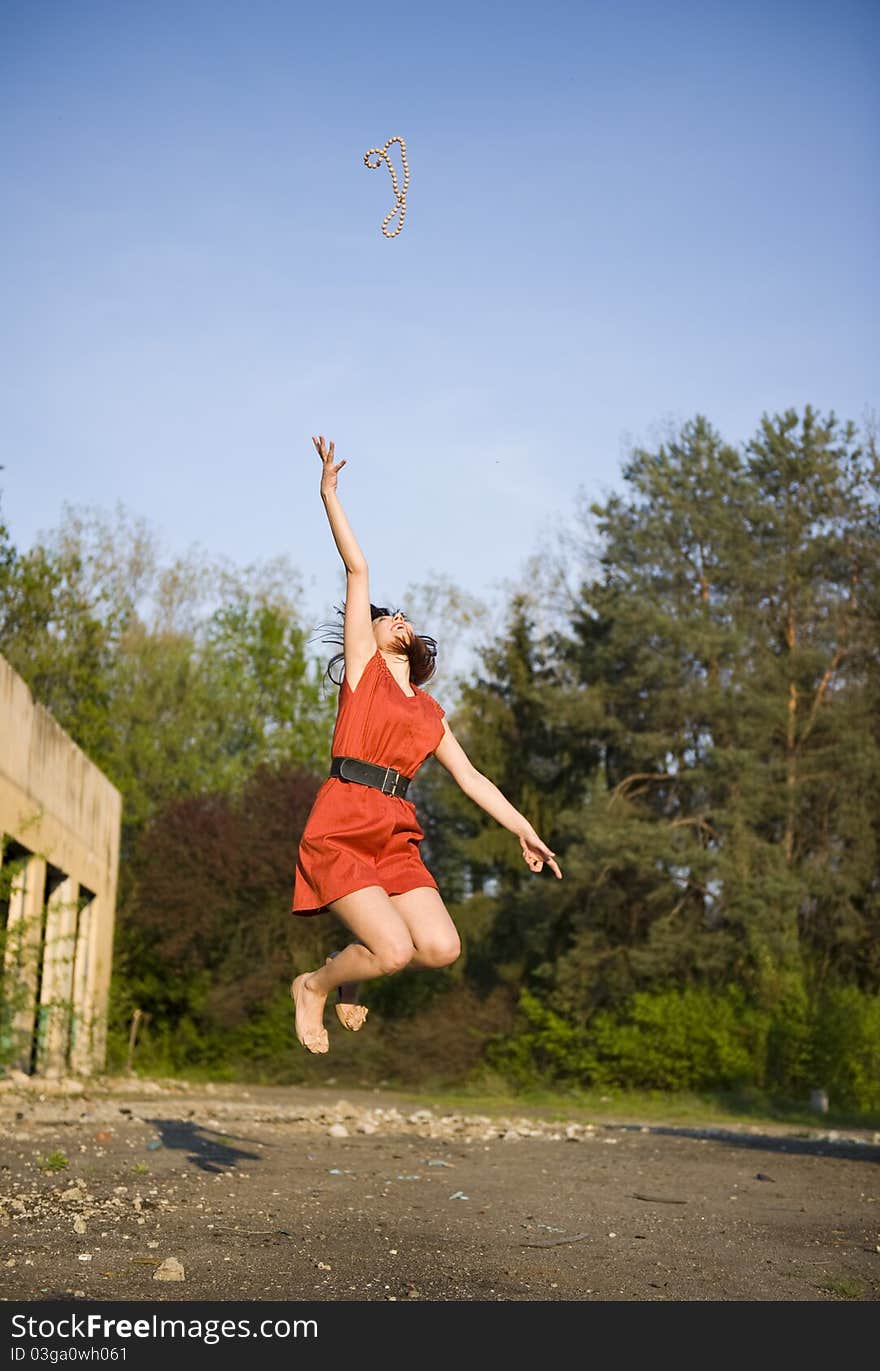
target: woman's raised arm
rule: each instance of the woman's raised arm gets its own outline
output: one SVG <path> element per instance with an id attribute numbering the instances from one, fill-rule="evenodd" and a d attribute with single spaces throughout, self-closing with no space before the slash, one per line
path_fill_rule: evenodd
<path id="1" fill-rule="evenodd" d="M 321 494 L 336 544 L 346 568 L 346 591 L 343 644 L 346 677 L 356 685 L 362 670 L 376 650 L 371 618 L 368 566 L 342 507 L 337 492 L 337 474 L 347 459 L 334 463 L 335 444 L 331 441 L 328 447 L 322 435 L 312 440 L 322 462 Z"/>

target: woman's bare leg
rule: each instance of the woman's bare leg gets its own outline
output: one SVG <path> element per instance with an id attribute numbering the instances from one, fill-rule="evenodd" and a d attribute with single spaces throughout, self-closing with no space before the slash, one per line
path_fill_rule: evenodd
<path id="1" fill-rule="evenodd" d="M 291 994 L 294 1000 L 296 1033 L 300 1042 L 312 1052 L 326 1052 L 330 1044 L 322 1021 L 327 996 L 335 987 L 394 973 L 404 967 L 413 955 L 414 947 L 406 924 L 381 886 L 370 886 L 330 903 L 327 907 L 360 939 L 348 945 L 316 971 L 297 976 L 291 984 Z"/>
<path id="2" fill-rule="evenodd" d="M 405 922 L 414 946 L 414 953 L 408 965 L 414 968 L 437 968 L 449 965 L 460 957 L 461 947 L 458 932 L 436 887 L 424 886 L 390 897 L 395 909 Z"/>
<path id="3" fill-rule="evenodd" d="M 389 896 L 391 902 L 407 924 L 414 944 L 414 953 L 408 965 L 410 969 L 429 967 L 435 968 L 451 964 L 460 954 L 460 940 L 454 924 L 437 890 L 433 887 L 420 887 L 404 893 Z M 359 984 L 352 982 L 338 986 L 338 1000 L 335 1009 L 340 1022 L 351 1031 L 358 1031 L 366 1020 L 368 1008 L 358 1003 Z M 330 958 L 338 957 L 339 953 L 333 953 Z"/>
<path id="4" fill-rule="evenodd" d="M 359 983 L 351 982 L 337 986 L 337 1001 L 334 1007 L 337 1017 L 342 1025 L 347 1029 L 354 1032 L 358 1031 L 363 1027 L 369 1012 L 368 1007 L 358 1003 L 359 995 Z M 340 953 L 336 952 L 327 957 L 327 961 L 334 959 Z"/>

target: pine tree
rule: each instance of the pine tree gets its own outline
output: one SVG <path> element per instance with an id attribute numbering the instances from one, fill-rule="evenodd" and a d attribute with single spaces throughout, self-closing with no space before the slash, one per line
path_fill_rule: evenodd
<path id="1" fill-rule="evenodd" d="M 834 418 L 822 426 L 808 408 L 798 435 L 794 413 L 764 421 L 746 462 L 700 416 L 655 453 L 637 450 L 624 473 L 634 494 L 592 506 L 605 541 L 600 575 L 586 585 L 561 654 L 577 677 L 574 694 L 548 703 L 549 718 L 572 717 L 580 688 L 583 726 L 602 754 L 589 805 L 564 815 L 573 835 L 565 860 L 574 879 L 564 894 L 570 946 L 553 971 L 558 1005 L 582 1008 L 646 984 L 739 980 L 765 1000 L 803 990 L 804 981 L 846 961 L 845 949 L 864 944 L 865 878 L 876 865 L 875 835 L 851 804 L 855 793 L 877 791 L 878 752 L 866 724 L 871 635 L 877 630 L 865 585 L 877 582 L 877 489 L 860 460 L 851 426 L 837 439 Z"/>
<path id="2" fill-rule="evenodd" d="M 555 847 L 559 812 L 581 792 L 577 769 L 549 725 L 546 707 L 555 687 L 555 673 L 537 633 L 527 593 L 514 594 L 501 638 L 482 647 L 478 672 L 463 684 L 454 720 L 455 732 L 477 769 L 486 774 L 551 847 Z M 544 926 L 544 915 L 554 917 L 539 895 L 556 879 L 546 870 L 538 877 L 525 866 L 517 838 L 479 808 L 443 773 L 437 773 L 421 793 L 432 868 L 446 894 L 457 898 L 455 917 L 468 945 L 468 971 L 481 979 L 491 979 L 501 968 L 504 975 L 515 976 L 526 962 L 542 956 L 551 935 Z"/>

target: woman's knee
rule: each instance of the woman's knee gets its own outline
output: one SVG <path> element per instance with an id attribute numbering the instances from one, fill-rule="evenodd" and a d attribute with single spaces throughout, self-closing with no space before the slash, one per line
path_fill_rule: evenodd
<path id="1" fill-rule="evenodd" d="M 373 959 L 374 975 L 392 974 L 408 965 L 415 951 L 409 929 L 382 887 L 366 887 L 334 902 L 329 906 L 347 926 Z"/>
<path id="2" fill-rule="evenodd" d="M 380 973 L 384 975 L 393 974 L 402 970 L 408 965 L 414 955 L 415 949 L 410 939 L 393 939 L 381 943 L 373 949 L 373 954 L 377 961 Z"/>
<path id="3" fill-rule="evenodd" d="M 450 965 L 457 960 L 461 952 L 460 940 L 456 934 L 433 940 L 424 947 L 418 949 L 419 957 L 426 965 L 438 968 Z"/>

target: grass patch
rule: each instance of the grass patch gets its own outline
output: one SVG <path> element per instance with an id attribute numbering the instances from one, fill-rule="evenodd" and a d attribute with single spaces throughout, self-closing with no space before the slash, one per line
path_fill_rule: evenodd
<path id="1" fill-rule="evenodd" d="M 444 1086 L 417 1094 L 405 1092 L 415 1099 L 429 1097 L 438 1105 L 470 1112 L 532 1112 L 553 1119 L 569 1118 L 590 1121 L 650 1122 L 689 1125 L 748 1123 L 767 1126 L 785 1124 L 817 1131 L 832 1128 L 880 1129 L 880 1115 L 843 1112 L 815 1113 L 805 1104 L 752 1092 L 703 1094 L 691 1092 L 556 1089 L 535 1088 L 512 1091 L 497 1082 L 476 1081 L 469 1086 L 453 1089 Z"/>
<path id="2" fill-rule="evenodd" d="M 69 1161 L 65 1153 L 61 1149 L 56 1149 L 44 1157 L 38 1155 L 36 1159 L 38 1167 L 44 1171 L 52 1173 L 59 1172 L 65 1169 L 69 1166 Z"/>
<path id="3" fill-rule="evenodd" d="M 836 1296 L 843 1299 L 861 1299 L 866 1292 L 866 1286 L 856 1278 L 845 1277 L 831 1278 L 819 1284 L 819 1288 L 823 1289 Z"/>
<path id="4" fill-rule="evenodd" d="M 137 1176 L 141 1176 L 149 1174 L 150 1168 L 144 1161 L 139 1161 L 131 1167 L 131 1174 Z"/>

